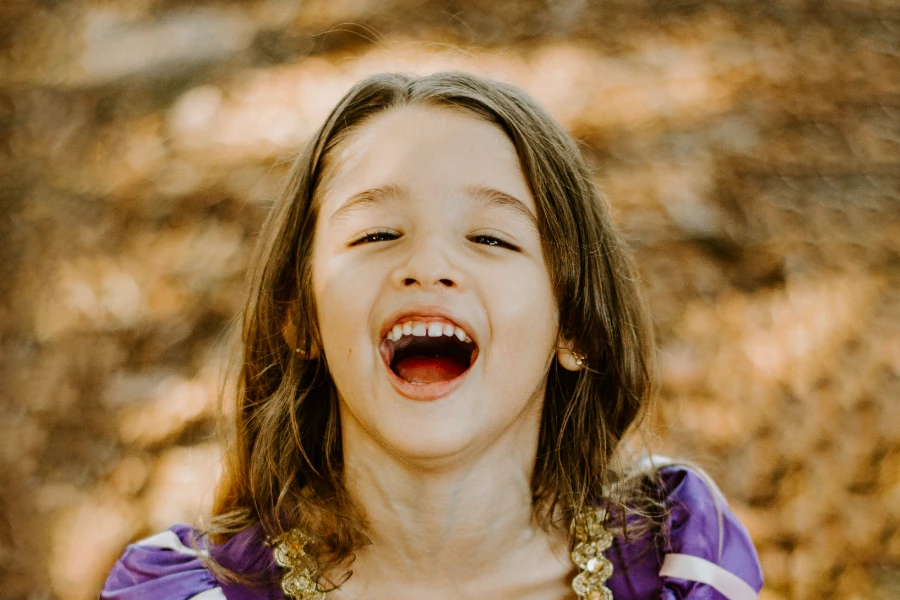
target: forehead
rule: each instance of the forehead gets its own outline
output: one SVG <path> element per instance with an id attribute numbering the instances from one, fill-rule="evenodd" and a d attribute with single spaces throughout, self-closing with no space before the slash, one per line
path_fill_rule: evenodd
<path id="1" fill-rule="evenodd" d="M 445 108 L 426 106 L 409 106 L 383 112 L 367 122 L 334 149 L 320 194 L 323 207 L 368 189 L 390 185 L 402 188 L 411 195 L 440 193 L 456 194 L 478 186 L 496 189 L 519 199 L 534 212 L 535 204 L 512 142 L 498 126 L 478 118 Z"/>

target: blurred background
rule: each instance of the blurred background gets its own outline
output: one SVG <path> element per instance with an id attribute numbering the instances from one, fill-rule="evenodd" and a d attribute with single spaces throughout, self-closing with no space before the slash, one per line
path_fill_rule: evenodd
<path id="1" fill-rule="evenodd" d="M 3 0 L 0 7 L 0 599 L 86 600 L 96 597 L 106 573 L 127 543 L 178 521 L 195 521 L 207 510 L 218 468 L 215 415 L 229 329 L 244 300 L 243 278 L 257 229 L 281 186 L 289 162 L 351 83 L 373 72 L 461 69 L 518 84 L 544 105 L 578 138 L 636 251 L 654 311 L 662 370 L 657 449 L 692 459 L 709 468 L 757 543 L 766 577 L 763 600 L 900 598 L 900 41 L 900 3 L 889 0 L 381 0 Z"/>

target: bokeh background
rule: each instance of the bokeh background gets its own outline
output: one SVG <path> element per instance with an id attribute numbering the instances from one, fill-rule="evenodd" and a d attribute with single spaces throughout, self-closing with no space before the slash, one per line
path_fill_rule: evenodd
<path id="1" fill-rule="evenodd" d="M 758 545 L 766 577 L 762 600 L 900 599 L 900 3 L 888 0 L 232 0 L 3 0 L 0 11 L 0 599 L 86 600 L 95 597 L 110 566 L 128 542 L 179 521 L 195 521 L 207 510 L 218 467 L 215 418 L 221 372 L 230 352 L 227 332 L 244 301 L 243 278 L 257 229 L 299 148 L 350 84 L 372 72 L 463 69 L 515 83 L 534 95 L 577 137 L 610 197 L 616 218 L 634 244 L 654 311 L 663 369 L 656 444 L 662 452 L 695 459 L 715 476 Z"/>

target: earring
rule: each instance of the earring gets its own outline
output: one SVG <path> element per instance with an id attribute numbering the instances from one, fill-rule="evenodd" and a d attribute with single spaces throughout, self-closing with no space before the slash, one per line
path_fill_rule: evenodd
<path id="1" fill-rule="evenodd" d="M 587 362 L 587 358 L 585 354 L 564 348 L 560 348 L 557 353 L 557 357 L 559 362 L 562 367 L 569 371 L 578 371 L 586 367 Z"/>
<path id="2" fill-rule="evenodd" d="M 302 360 L 313 360 L 317 358 L 319 354 L 317 350 L 306 350 L 306 348 L 301 346 L 293 349 L 298 358 Z"/>

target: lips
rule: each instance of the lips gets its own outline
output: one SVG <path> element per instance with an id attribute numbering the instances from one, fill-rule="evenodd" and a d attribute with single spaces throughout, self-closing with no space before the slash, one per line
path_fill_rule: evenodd
<path id="1" fill-rule="evenodd" d="M 395 318 L 386 326 L 380 347 L 380 353 L 394 384 L 403 395 L 415 400 L 430 400 L 444 396 L 460 385 L 466 374 L 477 359 L 478 347 L 466 327 L 448 316 L 429 311 L 406 313 Z"/>

